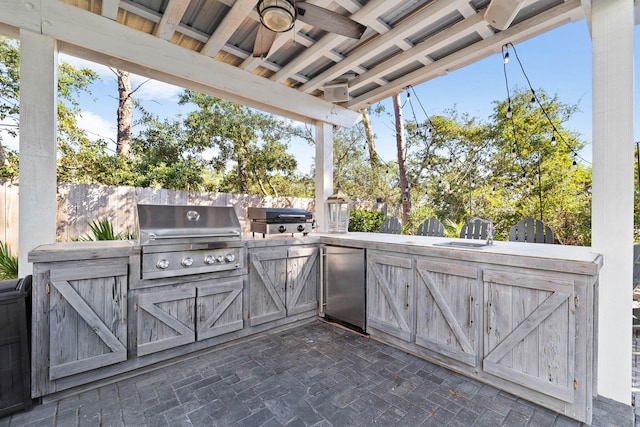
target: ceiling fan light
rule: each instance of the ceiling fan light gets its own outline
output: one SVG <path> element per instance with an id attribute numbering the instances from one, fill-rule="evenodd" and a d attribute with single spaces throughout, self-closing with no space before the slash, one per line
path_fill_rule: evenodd
<path id="1" fill-rule="evenodd" d="M 296 13 L 295 8 L 292 3 L 286 0 L 262 0 L 258 3 L 257 8 L 261 21 L 265 27 L 274 32 L 285 32 L 291 29 L 295 23 Z"/>

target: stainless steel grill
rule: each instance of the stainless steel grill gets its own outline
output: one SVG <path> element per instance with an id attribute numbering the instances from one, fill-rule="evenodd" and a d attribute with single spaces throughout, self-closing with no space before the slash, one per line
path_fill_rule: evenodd
<path id="1" fill-rule="evenodd" d="M 244 268 L 244 249 L 241 239 L 241 226 L 233 208 L 229 207 L 158 205 L 138 204 L 137 209 L 138 213 L 139 237 L 141 248 L 141 279 L 149 279 L 217 272 Z"/>

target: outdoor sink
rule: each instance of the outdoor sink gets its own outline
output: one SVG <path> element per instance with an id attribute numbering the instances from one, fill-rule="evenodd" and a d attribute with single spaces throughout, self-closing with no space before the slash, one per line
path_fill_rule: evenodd
<path id="1" fill-rule="evenodd" d="M 448 241 L 450 242 L 434 243 L 433 246 L 456 247 L 474 249 L 481 249 L 490 245 L 484 242 L 478 242 L 458 241 Z"/>

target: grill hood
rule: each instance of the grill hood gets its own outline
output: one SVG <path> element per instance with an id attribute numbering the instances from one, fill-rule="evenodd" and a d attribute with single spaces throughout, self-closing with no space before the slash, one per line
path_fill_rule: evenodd
<path id="1" fill-rule="evenodd" d="M 141 245 L 191 243 L 241 240 L 241 225 L 233 207 L 206 206 L 163 205 L 137 204 L 139 239 Z"/>

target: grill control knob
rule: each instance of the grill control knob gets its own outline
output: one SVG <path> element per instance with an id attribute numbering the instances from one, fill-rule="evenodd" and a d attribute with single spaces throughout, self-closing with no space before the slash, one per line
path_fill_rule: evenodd
<path id="1" fill-rule="evenodd" d="M 282 233 L 286 232 L 286 227 L 284 225 L 280 225 L 278 228 L 278 230 L 281 234 Z"/>
<path id="2" fill-rule="evenodd" d="M 193 258 L 189 257 L 185 257 L 181 262 L 182 266 L 186 267 L 190 267 L 193 263 Z"/>
<path id="3" fill-rule="evenodd" d="M 207 255 L 204 260 L 205 264 L 210 265 L 214 264 L 215 262 L 215 257 L 212 255 Z"/>
<path id="4" fill-rule="evenodd" d="M 169 266 L 169 261 L 166 259 L 159 259 L 156 264 L 156 268 L 163 270 L 168 268 Z"/>
<path id="5" fill-rule="evenodd" d="M 228 262 L 233 262 L 235 259 L 235 255 L 231 253 L 225 256 L 225 261 Z"/>
<path id="6" fill-rule="evenodd" d="M 216 261 L 219 262 L 224 262 L 224 256 L 220 255 L 219 255 L 217 256 L 216 257 Z"/>
<path id="7" fill-rule="evenodd" d="M 305 226 L 301 224 L 297 226 L 297 229 L 299 232 L 303 232 L 305 230 Z"/>

